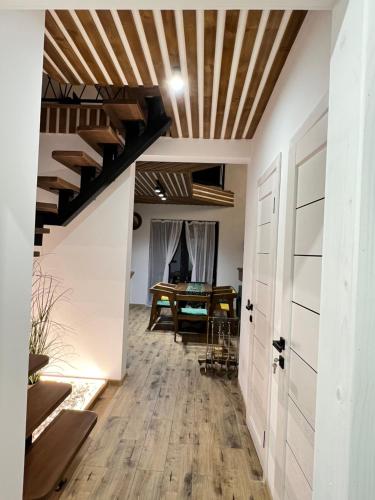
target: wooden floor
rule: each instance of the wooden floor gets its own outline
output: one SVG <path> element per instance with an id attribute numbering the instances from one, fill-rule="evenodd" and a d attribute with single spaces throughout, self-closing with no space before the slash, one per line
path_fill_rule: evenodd
<path id="1" fill-rule="evenodd" d="M 200 347 L 184 346 L 180 343 L 174 343 L 172 334 L 163 332 L 145 333 L 149 310 L 140 306 L 131 306 L 131 335 L 129 343 L 128 374 L 121 388 L 109 387 L 93 409 L 99 413 L 99 421 L 87 444 L 75 462 L 72 475 L 59 498 L 64 499 L 143 499 L 195 499 L 203 500 L 220 498 L 225 499 L 270 500 L 265 487 L 261 481 L 262 474 L 261 467 L 245 424 L 244 410 L 237 382 L 220 375 L 213 376 L 201 374 L 197 360 L 202 351 Z"/>

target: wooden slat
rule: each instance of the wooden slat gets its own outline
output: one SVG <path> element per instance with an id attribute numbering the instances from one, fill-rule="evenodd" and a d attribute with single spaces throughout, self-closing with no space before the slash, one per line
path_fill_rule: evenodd
<path id="1" fill-rule="evenodd" d="M 234 193 L 230 191 L 226 191 L 219 188 L 209 187 L 201 184 L 193 183 L 192 186 L 192 195 L 193 199 L 198 199 L 211 202 L 215 204 L 223 205 L 228 206 L 234 206 Z"/>
<path id="2" fill-rule="evenodd" d="M 40 256 L 40 252 L 38 251 L 34 251 L 33 253 L 33 257 L 36 258 Z"/>
<path id="3" fill-rule="evenodd" d="M 51 41 L 45 36 L 44 43 L 44 49 L 49 56 L 54 61 L 57 66 L 68 80 L 70 82 L 74 84 L 79 84 L 79 82 L 69 67 L 53 45 Z"/>
<path id="4" fill-rule="evenodd" d="M 68 10 L 56 10 L 56 13 L 62 22 L 65 28 L 74 42 L 82 56 L 88 65 L 91 71 L 99 84 L 106 85 L 107 82 L 100 68 L 96 62 L 89 49 L 74 20 Z"/>
<path id="5" fill-rule="evenodd" d="M 94 167 L 97 169 L 97 173 L 101 171 L 101 166 L 86 153 L 82 151 L 52 151 L 52 158 L 65 166 L 70 169 L 79 174 L 81 173 L 81 168 L 90 167 Z"/>
<path id="6" fill-rule="evenodd" d="M 128 56 L 125 51 L 118 32 L 111 13 L 109 10 L 97 10 L 97 13 L 100 20 L 119 63 L 124 74 L 127 80 L 128 85 L 133 86 L 138 86 L 137 81 L 130 63 Z"/>
<path id="7" fill-rule="evenodd" d="M 123 145 L 123 139 L 110 127 L 90 127 L 82 126 L 77 128 L 77 132 L 79 136 L 89 144 L 94 150 L 100 154 L 102 154 L 102 144 L 116 144 L 120 146 Z"/>
<path id="8" fill-rule="evenodd" d="M 79 187 L 63 179 L 58 177 L 44 176 L 38 176 L 37 182 L 37 186 L 42 189 L 49 191 L 70 190 L 70 191 L 79 192 Z"/>
<path id="9" fill-rule="evenodd" d="M 172 70 L 175 68 L 179 69 L 181 67 L 180 62 L 177 38 L 177 32 L 174 11 L 170 10 L 162 10 L 162 16 L 164 28 L 170 63 Z M 184 93 L 182 92 L 175 95 L 177 104 L 182 134 L 183 137 L 189 137 L 184 97 Z"/>
<path id="10" fill-rule="evenodd" d="M 40 131 L 41 133 L 46 132 L 46 125 L 47 113 L 47 109 L 42 107 L 41 109 L 40 124 Z"/>
<path id="11" fill-rule="evenodd" d="M 60 73 L 57 72 L 54 66 L 50 63 L 46 57 L 44 57 L 43 60 L 43 68 L 49 76 L 50 76 L 56 81 L 60 83 L 65 83 L 65 82 L 61 76 Z"/>
<path id="12" fill-rule="evenodd" d="M 167 115 L 172 119 L 171 134 L 172 137 L 178 137 L 173 112 L 169 95 L 169 89 L 167 84 L 159 42 L 152 11 L 150 10 L 143 10 L 139 12 L 147 40 L 159 86 L 160 91 L 164 105 L 165 110 Z"/>
<path id="13" fill-rule="evenodd" d="M 66 470 L 79 450 L 96 423 L 97 417 L 95 413 L 87 411 L 62 410 L 59 414 L 32 445 L 27 450 L 25 458 L 25 465 L 23 499 L 26 500 L 45 498 L 52 493 L 62 478 Z"/>
<path id="14" fill-rule="evenodd" d="M 183 13 L 185 42 L 188 73 L 189 83 L 188 81 L 189 89 L 193 137 L 195 138 L 199 138 L 199 120 L 198 97 L 197 57 L 197 38 L 196 15 L 196 11 L 190 10 L 184 10 Z"/>
<path id="15" fill-rule="evenodd" d="M 123 85 L 122 79 L 117 70 L 108 51 L 103 42 L 100 34 L 91 15 L 91 13 L 87 10 L 76 10 L 76 13 L 90 39 L 90 40 L 94 47 L 109 76 L 111 79 L 113 84 L 118 85 Z"/>
<path id="16" fill-rule="evenodd" d="M 216 35 L 217 15 L 217 10 L 205 10 L 204 13 L 204 138 L 210 138 L 210 124 L 212 101 L 212 92 L 214 68 L 215 46 Z"/>
<path id="17" fill-rule="evenodd" d="M 76 131 L 76 125 L 77 109 L 73 108 L 70 108 L 69 121 L 69 133 L 75 133 Z"/>
<path id="18" fill-rule="evenodd" d="M 59 382 L 47 381 L 40 381 L 28 388 L 27 395 L 27 408 L 26 431 L 26 438 L 29 438 L 35 429 L 68 397 L 72 390 L 72 386 L 69 384 Z"/>
<path id="19" fill-rule="evenodd" d="M 153 84 L 147 64 L 135 24 L 132 12 L 128 10 L 119 10 L 118 14 L 124 29 L 129 44 L 139 72 L 144 86 L 152 86 Z"/>
<path id="20" fill-rule="evenodd" d="M 241 117 L 237 131 L 236 138 L 242 138 L 243 132 L 258 89 L 274 42 L 283 16 L 284 11 L 278 10 L 270 12 L 265 31 L 255 66 L 253 75 L 247 94 Z"/>
<path id="21" fill-rule="evenodd" d="M 226 100 L 233 55 L 234 46 L 236 37 L 239 14 L 239 10 L 231 10 L 226 12 L 226 15 L 223 48 L 222 54 L 220 80 L 216 115 L 215 132 L 215 138 L 220 138 Z"/>
<path id="22" fill-rule="evenodd" d="M 226 128 L 225 137 L 230 140 L 236 116 L 243 89 L 245 79 L 253 49 L 262 13 L 262 11 L 252 11 L 254 10 L 248 12 L 245 31 L 242 45 L 238 67 L 233 91 L 231 104 Z"/>
<path id="23" fill-rule="evenodd" d="M 60 29 L 49 11 L 46 11 L 45 24 L 47 29 L 63 52 L 78 74 L 81 78 L 84 83 L 89 84 L 93 84 L 95 83 L 90 76 L 83 65 L 80 59 L 71 47 L 69 42 L 66 39 L 63 33 Z"/>
<path id="24" fill-rule="evenodd" d="M 306 16 L 307 11 L 293 11 L 289 21 L 284 35 L 269 74 L 265 87 L 263 91 L 248 131 L 247 138 L 251 139 L 253 136 L 263 114 L 275 86 L 287 58 L 295 40 Z"/>
<path id="25" fill-rule="evenodd" d="M 59 112 L 59 116 L 58 129 L 59 133 L 66 133 L 67 119 L 67 109 L 65 108 L 60 108 Z"/>
<path id="26" fill-rule="evenodd" d="M 45 228 L 47 227 L 37 228 L 39 227 L 35 228 L 35 234 L 49 234 L 50 232 L 50 228 Z"/>
<path id="27" fill-rule="evenodd" d="M 49 119 L 48 132 L 51 133 L 56 133 L 57 114 L 57 108 L 53 108 L 53 107 L 49 109 Z"/>
<path id="28" fill-rule="evenodd" d="M 193 172 L 212 168 L 217 167 L 217 164 L 201 163 L 186 163 L 164 162 L 141 162 L 136 162 L 136 167 L 137 171 L 151 171 L 156 172 L 160 171 L 165 172 Z"/>
<path id="29" fill-rule="evenodd" d="M 40 370 L 44 367 L 49 363 L 49 357 L 45 355 L 39 354 L 29 354 L 29 355 L 28 377 L 34 374 Z"/>
<path id="30" fill-rule="evenodd" d="M 36 211 L 40 212 L 44 212 L 57 214 L 58 212 L 58 210 L 57 205 L 52 203 L 36 202 Z"/>

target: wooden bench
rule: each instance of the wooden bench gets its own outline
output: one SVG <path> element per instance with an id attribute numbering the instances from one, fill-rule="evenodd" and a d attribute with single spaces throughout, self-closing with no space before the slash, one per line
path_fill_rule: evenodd
<path id="1" fill-rule="evenodd" d="M 23 500 L 29 500 L 46 499 L 59 485 L 64 478 L 64 474 L 96 423 L 97 419 L 97 415 L 90 411 L 62 410 L 59 414 L 27 450 L 25 457 Z"/>
<path id="2" fill-rule="evenodd" d="M 27 397 L 27 410 L 26 433 L 26 439 L 30 438 L 33 432 L 58 406 L 68 397 L 72 390 L 71 384 L 49 381 L 40 381 L 29 387 Z"/>

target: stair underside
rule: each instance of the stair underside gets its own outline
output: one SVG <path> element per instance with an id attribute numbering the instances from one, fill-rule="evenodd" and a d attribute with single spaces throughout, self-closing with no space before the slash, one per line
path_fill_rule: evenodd
<path id="1" fill-rule="evenodd" d="M 78 135 L 87 143 L 98 153 L 102 156 L 103 152 L 102 145 L 106 144 L 110 144 L 120 146 L 124 146 L 124 141 L 122 137 L 110 127 L 78 127 L 77 130 Z"/>
<path id="2" fill-rule="evenodd" d="M 101 165 L 93 159 L 86 153 L 82 151 L 52 151 L 52 158 L 68 168 L 81 175 L 81 169 L 87 167 L 95 167 L 97 175 L 101 170 Z"/>
<path id="3" fill-rule="evenodd" d="M 26 438 L 29 438 L 34 430 L 67 398 L 72 391 L 72 387 L 70 384 L 48 381 L 40 381 L 28 388 L 27 402 Z"/>
<path id="4" fill-rule="evenodd" d="M 67 190 L 75 192 L 79 192 L 79 187 L 63 179 L 58 177 L 42 176 L 38 176 L 37 185 L 40 188 L 51 192 L 52 191 Z"/>

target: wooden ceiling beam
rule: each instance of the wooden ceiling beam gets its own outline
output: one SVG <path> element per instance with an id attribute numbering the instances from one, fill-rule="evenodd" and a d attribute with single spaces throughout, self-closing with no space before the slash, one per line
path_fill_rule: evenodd
<path id="1" fill-rule="evenodd" d="M 259 51 L 254 70 L 245 101 L 236 134 L 236 138 L 241 138 L 244 131 L 247 119 L 249 115 L 259 87 L 261 80 L 264 71 L 278 31 L 283 17 L 284 11 L 277 10 L 279 11 L 271 11 L 268 19 L 266 28 Z"/>
<path id="2" fill-rule="evenodd" d="M 271 95 L 290 51 L 302 25 L 307 14 L 307 11 L 293 11 L 290 18 L 285 32 L 274 61 L 265 86 L 256 109 L 247 134 L 247 138 L 249 139 L 253 138 L 256 129 L 262 117 Z"/>
<path id="3" fill-rule="evenodd" d="M 176 26 L 174 11 L 170 10 L 162 10 L 161 13 L 163 22 L 165 38 L 169 57 L 170 71 L 172 75 L 174 70 L 180 71 L 181 67 L 179 55 L 179 51 Z M 176 100 L 182 133 L 182 137 L 189 137 L 184 96 L 183 92 L 176 94 Z"/>
<path id="4" fill-rule="evenodd" d="M 97 83 L 101 85 L 107 85 L 107 81 L 102 71 L 91 52 L 84 38 L 71 13 L 67 10 L 56 10 L 55 13 L 57 17 L 61 22 L 65 28 L 84 61 L 90 69 Z"/>
<path id="5" fill-rule="evenodd" d="M 45 36 L 44 43 L 44 51 L 55 64 L 60 71 L 65 77 L 67 82 L 71 82 L 76 85 L 80 83 L 69 67 L 59 53 L 55 47 L 49 39 Z"/>
<path id="6" fill-rule="evenodd" d="M 97 10 L 96 12 L 102 26 L 110 43 L 114 53 L 125 77 L 128 85 L 134 87 L 139 86 L 136 78 L 127 53 L 122 42 L 111 11 L 107 10 Z"/>
<path id="7" fill-rule="evenodd" d="M 183 10 L 184 31 L 186 52 L 188 75 L 188 82 L 190 98 L 191 114 L 193 138 L 199 138 L 199 120 L 198 97 L 198 81 L 197 58 L 197 35 L 196 12 L 191 10 Z"/>
<path id="8" fill-rule="evenodd" d="M 214 70 L 215 44 L 216 38 L 217 16 L 217 10 L 206 10 L 204 13 L 204 138 L 209 138 L 210 136 L 211 113 L 212 101 L 213 78 Z"/>
<path id="9" fill-rule="evenodd" d="M 225 138 L 229 139 L 231 138 L 244 86 L 245 80 L 248 70 L 253 52 L 262 14 L 262 11 L 249 11 L 248 13 L 245 31 L 242 46 L 235 82 L 233 91 L 231 104 L 226 129 L 225 134 Z"/>
<path id="10" fill-rule="evenodd" d="M 134 57 L 136 61 L 137 67 L 141 77 L 144 86 L 151 87 L 153 86 L 153 83 L 141 43 L 139 37 L 132 12 L 129 10 L 119 10 L 117 12 L 121 22 L 129 44 L 131 50 Z"/>
<path id="11" fill-rule="evenodd" d="M 50 12 L 46 10 L 45 23 L 46 29 L 47 29 L 72 65 L 75 69 L 84 83 L 94 85 L 96 81 L 94 81 L 86 70 L 80 59 L 74 51 L 70 44 L 66 38 Z"/>
<path id="12" fill-rule="evenodd" d="M 160 90 L 166 112 L 169 117 L 172 118 L 171 135 L 173 137 L 178 137 L 176 125 L 173 119 L 174 114 L 173 113 L 169 92 L 166 80 L 165 72 L 157 33 L 153 16 L 153 12 L 150 10 L 144 10 L 139 12 L 153 62 Z"/>
<path id="13" fill-rule="evenodd" d="M 233 53 L 237 30 L 239 15 L 239 10 L 229 10 L 226 15 L 221 66 L 219 89 L 218 100 L 216 112 L 215 138 L 220 138 L 223 121 L 224 112 L 227 95 L 230 71 L 233 59 Z"/>

